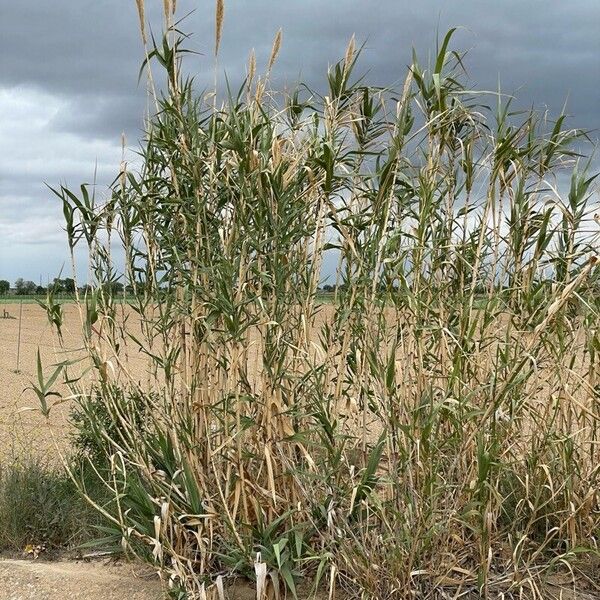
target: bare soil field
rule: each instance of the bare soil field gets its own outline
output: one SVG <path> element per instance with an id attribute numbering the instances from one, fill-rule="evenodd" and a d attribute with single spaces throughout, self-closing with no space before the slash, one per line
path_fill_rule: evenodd
<path id="1" fill-rule="evenodd" d="M 0 304 L 0 318 L 6 310 L 10 317 L 0 319 L 0 457 L 31 455 L 52 460 L 57 458 L 56 446 L 67 452 L 69 444 L 68 417 L 72 404 L 68 401 L 60 402 L 52 408 L 49 421 L 39 413 L 39 402 L 31 386 L 37 379 L 37 356 L 38 348 L 46 379 L 53 371 L 53 365 L 69 360 L 74 360 L 82 356 L 82 327 L 78 309 L 75 304 L 67 303 L 63 305 L 64 322 L 62 327 L 63 343 L 61 349 L 55 328 L 49 323 L 45 310 L 35 303 L 23 303 L 22 310 L 19 304 Z M 136 375 L 143 377 L 145 361 L 134 354 L 129 363 Z M 61 387 L 59 379 L 53 388 L 67 399 L 69 392 L 65 385 Z M 71 367 L 71 374 L 82 369 L 83 364 Z"/>
<path id="2" fill-rule="evenodd" d="M 38 409 L 38 402 L 33 390 L 27 389 L 37 377 L 36 372 L 37 352 L 39 347 L 42 364 L 46 367 L 66 359 L 65 355 L 57 351 L 58 342 L 43 309 L 36 304 L 22 304 L 22 318 L 19 320 L 20 308 L 19 304 L 6 304 L 1 307 L 9 314 L 11 318 L 0 318 L 0 453 L 5 456 L 14 455 L 18 456 L 30 452 L 50 457 L 55 451 L 51 433 L 45 420 L 36 410 L 27 409 Z M 78 317 L 75 305 L 65 305 L 66 322 L 65 335 L 68 346 L 74 349 L 80 346 L 81 339 L 77 333 Z M 66 412 L 65 407 L 58 407 L 53 413 L 50 425 L 53 432 L 61 432 L 60 439 L 64 440 L 64 435 Z M 19 342 L 19 325 L 21 323 L 19 363 L 17 371 L 17 357 Z"/>

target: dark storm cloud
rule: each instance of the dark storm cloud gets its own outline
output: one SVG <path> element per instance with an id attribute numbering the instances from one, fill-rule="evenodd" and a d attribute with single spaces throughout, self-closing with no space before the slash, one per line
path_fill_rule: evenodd
<path id="1" fill-rule="evenodd" d="M 519 107 L 536 106 L 556 115 L 567 99 L 567 112 L 572 115 L 571 126 L 600 130 L 600 2 L 596 0 L 518 0 L 338 0 L 334 2 L 311 0 L 226 0 L 224 29 L 219 66 L 236 86 L 243 76 L 249 51 L 255 47 L 260 68 L 267 60 L 274 34 L 282 26 L 285 40 L 275 69 L 277 84 L 293 84 L 299 77 L 321 90 L 328 64 L 340 58 L 351 35 L 366 44 L 359 71 L 368 71 L 368 81 L 387 86 L 403 79 L 414 45 L 425 64 L 429 52 L 435 49 L 436 32 L 444 33 L 450 26 L 462 26 L 455 35 L 454 48 L 469 51 L 466 62 L 472 87 L 496 90 L 499 80 L 504 92 L 517 94 Z M 136 82 L 143 55 L 137 28 L 137 15 L 134 0 L 53 0 L 0 1 L 0 228 L 20 231 L 20 243 L 27 244 L 26 230 L 43 220 L 46 230 L 51 222 L 58 231 L 60 216 L 41 183 L 89 181 L 97 161 L 104 181 L 110 180 L 111 164 L 117 169 L 121 131 L 133 147 L 139 137 L 145 105 L 144 87 Z M 189 57 L 188 68 L 197 75 L 198 87 L 212 84 L 214 2 L 179 0 L 179 16 L 194 11 L 182 24 L 182 29 L 195 33 L 187 45 L 200 54 Z M 160 33 L 162 2 L 147 0 L 147 13 L 154 31 Z M 7 270 L 14 247 L 0 246 L 0 272 Z"/>
<path id="2" fill-rule="evenodd" d="M 68 102 L 52 119 L 48 126 L 54 131 L 69 131 L 86 138 L 94 137 L 118 140 L 122 133 L 126 133 L 129 141 L 133 143 L 142 136 L 143 126 L 143 117 L 145 106 L 143 95 L 133 92 L 128 94 L 117 92 L 113 94 L 95 95 L 81 94 L 73 95 Z"/>
<path id="3" fill-rule="evenodd" d="M 227 2 L 220 66 L 235 80 L 242 74 L 249 50 L 254 47 L 265 61 L 277 28 L 284 27 L 284 43 L 277 69 L 278 76 L 294 81 L 299 73 L 314 85 L 322 81 L 328 62 L 340 57 L 350 36 L 355 33 L 359 41 L 368 41 L 362 65 L 378 83 L 389 84 L 403 77 L 413 45 L 423 54 L 434 46 L 437 27 L 442 32 L 450 26 L 463 26 L 455 41 L 460 48 L 473 48 L 467 61 L 473 83 L 495 89 L 499 77 L 507 92 L 522 88 L 519 95 L 523 104 L 547 105 L 557 112 L 569 94 L 569 108 L 579 125 L 600 128 L 600 4 L 595 0 L 549 1 L 481 0 L 370 1 L 348 0 L 237 1 Z M 137 129 L 144 88 L 137 85 L 137 74 L 143 57 L 137 31 L 137 16 L 134 0 L 107 0 L 100 2 L 61 0 L 50 2 L 23 0 L 13 3 L 3 2 L 0 11 L 0 85 L 28 84 L 73 99 L 72 115 L 63 121 L 65 127 L 78 131 L 79 114 L 85 134 L 108 135 L 111 130 Z M 205 82 L 212 80 L 213 2 L 179 1 L 179 15 L 194 11 L 183 23 L 183 28 L 195 33 L 189 45 L 204 55 L 191 58 L 191 69 Z M 147 13 L 159 33 L 161 1 L 147 1 Z"/>

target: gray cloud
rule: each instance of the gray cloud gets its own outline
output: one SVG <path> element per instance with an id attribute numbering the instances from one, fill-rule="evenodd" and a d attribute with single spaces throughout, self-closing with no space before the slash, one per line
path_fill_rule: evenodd
<path id="1" fill-rule="evenodd" d="M 0 3 L 0 229 L 12 242 L 0 241 L 0 277 L 34 276 L 47 262 L 58 263 L 64 260 L 64 246 L 49 231 L 60 231 L 61 213 L 41 183 L 90 181 L 97 161 L 100 182 L 108 182 L 118 165 L 121 131 L 134 148 L 139 137 L 145 105 L 143 86 L 136 81 L 143 55 L 137 28 L 137 15 L 134 0 L 54 0 L 50 2 L 22 0 Z M 548 107 L 551 114 L 558 114 L 566 99 L 572 126 L 600 130 L 600 4 L 595 0 L 548 1 L 496 0 L 378 0 L 299 1 L 227 0 L 219 71 L 225 71 L 234 84 L 241 80 L 250 48 L 255 48 L 260 67 L 267 61 L 274 33 L 282 26 L 285 39 L 276 68 L 277 82 L 291 84 L 301 76 L 313 86 L 322 87 L 327 65 L 342 56 L 350 35 L 367 42 L 361 65 L 371 83 L 387 85 L 402 80 L 414 45 L 426 64 L 428 53 L 435 49 L 436 29 L 442 34 L 449 26 L 461 26 L 453 43 L 458 50 L 470 49 L 466 62 L 473 87 L 495 90 L 500 80 L 503 91 L 517 94 L 519 107 Z M 190 71 L 198 74 L 198 86 L 212 82 L 214 63 L 212 59 L 214 3 L 179 0 L 179 15 L 194 11 L 181 26 L 194 34 L 187 45 L 200 54 L 188 60 Z M 162 2 L 147 0 L 147 12 L 154 31 L 159 32 Z M 39 254 L 26 246 L 35 244 Z"/>

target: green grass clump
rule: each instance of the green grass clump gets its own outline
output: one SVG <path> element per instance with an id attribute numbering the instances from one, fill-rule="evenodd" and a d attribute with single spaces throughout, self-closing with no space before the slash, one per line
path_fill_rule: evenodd
<path id="1" fill-rule="evenodd" d="M 0 551 L 13 552 L 23 552 L 26 547 L 42 545 L 49 551 L 69 550 L 85 542 L 89 542 L 98 536 L 95 526 L 101 523 L 101 518 L 81 496 L 79 489 L 62 467 L 49 464 L 38 458 L 15 458 L 4 462 L 0 467 Z M 88 491 L 98 500 L 102 489 L 99 481 L 90 474 L 86 476 Z"/>

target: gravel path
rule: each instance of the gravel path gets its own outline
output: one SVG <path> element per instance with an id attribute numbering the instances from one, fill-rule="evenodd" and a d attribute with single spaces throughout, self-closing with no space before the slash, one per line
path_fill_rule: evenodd
<path id="1" fill-rule="evenodd" d="M 63 562 L 45 562 L 38 560 L 7 560 L 0 560 L 0 599 L 5 600 L 163 600 L 159 582 L 146 571 L 130 565 L 108 565 L 101 563 L 67 561 Z"/>

